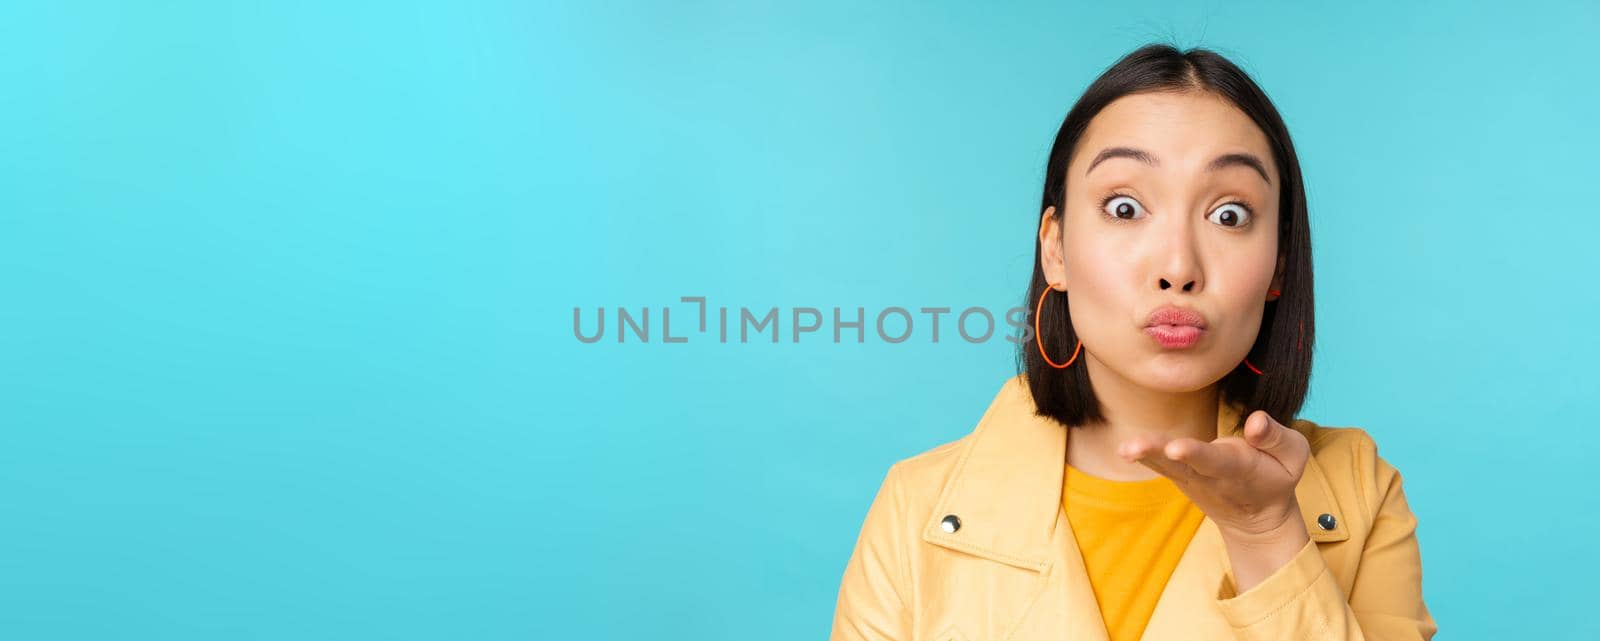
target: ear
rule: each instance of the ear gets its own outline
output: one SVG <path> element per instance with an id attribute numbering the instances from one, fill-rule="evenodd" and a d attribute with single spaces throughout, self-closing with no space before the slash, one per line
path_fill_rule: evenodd
<path id="1" fill-rule="evenodd" d="M 1066 270 L 1064 256 L 1062 221 L 1057 218 L 1055 206 L 1050 206 L 1043 212 L 1039 233 L 1041 269 L 1047 283 L 1053 283 L 1065 289 L 1066 283 Z"/>

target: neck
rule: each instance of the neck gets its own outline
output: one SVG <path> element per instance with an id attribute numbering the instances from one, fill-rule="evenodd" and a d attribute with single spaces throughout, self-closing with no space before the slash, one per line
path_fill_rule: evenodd
<path id="1" fill-rule="evenodd" d="M 1115 480 L 1141 480 L 1155 478 L 1159 474 L 1140 463 L 1124 461 L 1115 451 L 1120 443 L 1138 434 L 1160 434 L 1168 438 L 1188 437 L 1208 441 L 1215 439 L 1219 388 L 1214 385 L 1191 391 L 1171 391 L 1151 389 L 1124 378 L 1085 351 L 1086 363 L 1092 386 L 1105 421 L 1073 427 L 1069 432 L 1068 463 L 1089 474 Z"/>

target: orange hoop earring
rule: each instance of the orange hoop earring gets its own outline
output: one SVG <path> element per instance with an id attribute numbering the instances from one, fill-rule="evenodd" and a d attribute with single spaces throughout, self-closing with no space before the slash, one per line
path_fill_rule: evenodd
<path id="1" fill-rule="evenodd" d="M 1063 369 L 1070 366 L 1076 359 L 1081 350 L 1083 342 L 1079 339 L 1071 357 L 1065 364 L 1058 364 L 1051 360 L 1045 351 L 1042 341 L 1042 335 L 1040 331 L 1040 318 L 1044 299 L 1053 288 L 1054 284 L 1047 284 L 1047 287 L 1043 288 L 1036 307 L 1035 318 L 1035 337 L 1039 352 L 1047 364 L 1056 369 Z"/>

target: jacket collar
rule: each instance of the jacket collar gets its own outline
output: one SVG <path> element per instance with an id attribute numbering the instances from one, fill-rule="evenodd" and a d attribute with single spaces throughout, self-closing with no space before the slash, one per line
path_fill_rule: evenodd
<path id="1" fill-rule="evenodd" d="M 1018 375 L 1005 382 L 972 434 L 922 531 L 925 541 L 1027 569 L 1045 571 L 1054 555 L 1051 548 L 1059 513 L 1067 445 L 1067 429 L 1047 417 L 1038 416 L 1024 375 Z M 1343 518 L 1320 465 L 1312 456 L 1296 488 L 1296 497 L 1311 540 L 1319 542 L 1341 541 L 1349 537 Z M 1217 437 L 1238 434 L 1233 428 L 1243 410 L 1239 406 L 1219 400 L 1217 416 Z M 947 515 L 956 515 L 961 525 L 954 533 L 944 531 L 942 522 Z M 1290 426 L 1310 438 L 1313 425 L 1305 421 L 1293 421 Z M 1322 514 L 1335 515 L 1335 528 L 1324 530 L 1317 521 Z"/>

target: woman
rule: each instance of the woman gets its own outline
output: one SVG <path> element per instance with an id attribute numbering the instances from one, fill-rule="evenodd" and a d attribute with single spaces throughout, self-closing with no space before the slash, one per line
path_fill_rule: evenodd
<path id="1" fill-rule="evenodd" d="M 1271 102 L 1245 73 L 1216 53 L 1151 45 L 1127 55 L 1096 80 L 1068 113 L 1056 138 L 1045 177 L 1035 264 L 1027 296 L 1036 329 L 1022 345 L 1018 376 L 1004 384 L 972 434 L 892 465 L 870 508 L 839 588 L 833 639 L 1029 640 L 1246 639 L 1431 639 L 1437 628 L 1422 599 L 1420 550 L 1399 475 L 1361 428 L 1323 426 L 1296 417 L 1308 388 L 1314 327 L 1309 225 L 1298 162 L 1286 128 Z"/>

